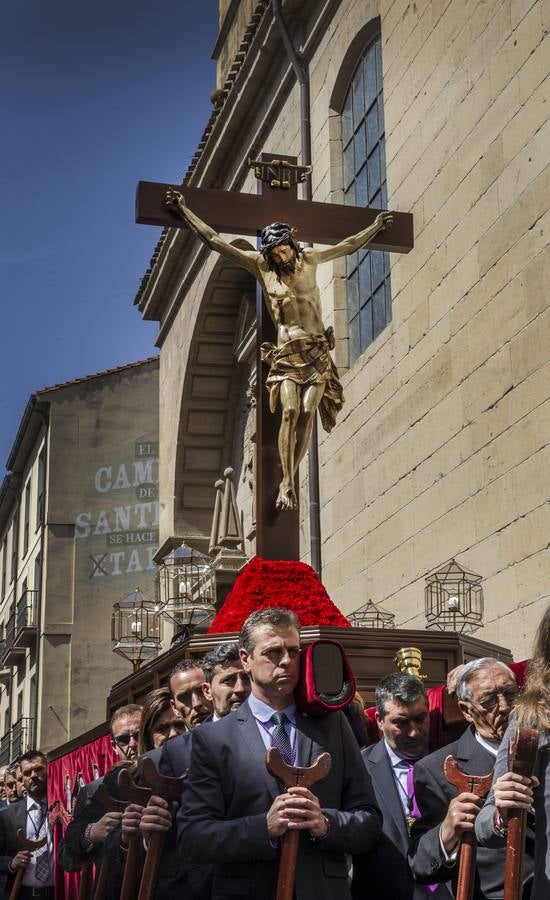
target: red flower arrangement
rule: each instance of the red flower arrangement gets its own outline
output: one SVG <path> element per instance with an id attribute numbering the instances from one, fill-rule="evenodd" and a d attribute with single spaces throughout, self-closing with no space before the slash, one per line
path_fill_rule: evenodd
<path id="1" fill-rule="evenodd" d="M 302 626 L 320 626 L 351 627 L 349 623 L 331 600 L 314 570 L 308 565 L 299 561 L 269 560 L 255 557 L 244 568 L 210 626 L 209 633 L 219 633 L 238 632 L 249 614 L 258 609 L 268 607 L 281 607 L 290 609 L 298 615 Z"/>

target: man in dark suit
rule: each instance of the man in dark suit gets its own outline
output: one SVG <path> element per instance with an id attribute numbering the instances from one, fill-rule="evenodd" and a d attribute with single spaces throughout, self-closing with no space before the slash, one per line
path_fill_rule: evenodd
<path id="1" fill-rule="evenodd" d="M 487 775 L 493 771 L 499 746 L 507 726 L 509 716 L 518 691 L 514 674 L 504 663 L 492 658 L 483 658 L 468 663 L 461 672 L 456 685 L 456 694 L 462 713 L 470 726 L 460 739 L 422 759 L 415 768 L 415 791 L 422 817 L 413 826 L 414 851 L 412 855 L 412 867 L 417 879 L 423 882 L 451 882 L 456 886 L 458 849 L 461 836 L 474 831 L 476 817 L 483 802 L 471 792 L 459 793 L 445 778 L 443 768 L 445 758 L 450 754 L 456 758 L 461 771 L 474 775 Z M 478 848 L 474 900 L 502 900 L 504 888 L 505 849 Z M 533 841 L 528 838 L 525 862 L 524 897 L 528 897 L 533 871 Z"/>
<path id="2" fill-rule="evenodd" d="M 18 870 L 24 870 L 22 884 L 19 896 L 20 900 L 37 897 L 54 900 L 52 845 L 51 834 L 47 818 L 47 760 L 40 751 L 30 750 L 19 759 L 23 780 L 27 795 L 25 799 L 8 807 L 0 813 L 0 872 L 7 875 L 6 893 L 10 892 Z M 47 840 L 43 848 L 32 853 L 22 849 L 17 837 L 19 828 L 32 841 L 46 836 Z"/>
<path id="3" fill-rule="evenodd" d="M 124 848 L 138 827 L 146 842 L 154 831 L 164 830 L 167 835 L 161 863 L 162 881 L 156 894 L 164 898 L 177 897 L 184 893 L 196 900 L 209 900 L 211 892 L 212 866 L 188 866 L 178 852 L 176 831 L 166 804 L 154 795 L 144 810 L 132 805 L 123 816 L 120 843 Z M 239 707 L 250 693 L 250 681 L 242 666 L 238 644 L 234 642 L 224 642 L 206 655 L 202 661 L 203 683 L 202 687 L 205 698 L 213 709 L 213 715 L 203 720 L 217 722 Z M 162 774 L 176 777 L 186 773 L 190 766 L 193 729 L 165 743 L 159 759 L 154 760 Z M 202 724 L 197 721 L 196 728 Z"/>
<path id="4" fill-rule="evenodd" d="M 376 687 L 376 722 L 381 735 L 378 742 L 362 751 L 364 763 L 371 778 L 377 801 L 383 816 L 382 837 L 371 853 L 354 856 L 352 891 L 353 900 L 386 896 L 392 900 L 423 900 L 427 895 L 425 886 L 415 884 L 408 860 L 410 845 L 410 830 L 417 811 L 413 786 L 413 768 L 419 759 L 427 753 L 430 724 L 427 695 L 422 682 L 412 675 L 395 673 L 385 677 Z M 431 894 L 436 899 L 451 897 L 444 885 Z"/>
<path id="5" fill-rule="evenodd" d="M 371 849 L 380 834 L 381 820 L 367 772 L 361 762 L 359 749 L 344 715 L 338 712 L 316 719 L 303 717 L 295 707 L 293 694 L 298 680 L 300 644 L 298 619 L 291 611 L 271 608 L 257 611 L 246 620 L 240 635 L 240 653 L 245 671 L 249 673 L 253 693 L 234 713 L 215 723 L 205 724 L 194 732 L 190 771 L 178 815 L 180 853 L 193 864 L 214 864 L 213 900 L 247 896 L 250 900 L 275 898 L 280 840 L 288 830 L 300 832 L 300 843 L 296 871 L 295 900 L 349 900 L 346 853 Z M 317 755 L 327 750 L 333 759 L 329 775 L 310 789 L 295 786 L 287 791 L 265 769 L 265 749 L 275 745 L 291 764 L 310 766 Z"/>

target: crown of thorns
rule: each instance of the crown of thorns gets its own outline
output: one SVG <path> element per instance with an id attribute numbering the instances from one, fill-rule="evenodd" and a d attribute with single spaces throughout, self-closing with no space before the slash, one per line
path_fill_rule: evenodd
<path id="1" fill-rule="evenodd" d="M 261 234 L 261 240 L 260 251 L 264 256 L 273 248 L 282 244 L 289 244 L 296 247 L 296 243 L 294 239 L 295 229 L 286 223 L 275 222 L 262 229 Z"/>

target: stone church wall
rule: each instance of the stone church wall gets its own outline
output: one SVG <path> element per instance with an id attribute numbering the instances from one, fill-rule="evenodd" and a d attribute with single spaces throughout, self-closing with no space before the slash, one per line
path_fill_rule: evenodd
<path id="1" fill-rule="evenodd" d="M 415 248 L 409 255 L 392 255 L 393 320 L 343 377 L 347 403 L 336 429 L 321 444 L 322 521 L 324 580 L 334 600 L 347 613 L 370 597 L 396 613 L 398 626 L 423 627 L 423 578 L 454 555 L 465 566 L 484 576 L 485 626 L 476 636 L 510 647 L 521 656 L 529 652 L 533 630 L 549 600 L 548 489 L 550 419 L 548 255 L 550 128 L 548 119 L 550 6 L 543 2 L 435 3 L 383 3 L 345 2 L 311 63 L 315 199 L 338 199 L 339 151 L 336 116 L 327 117 L 332 87 L 348 45 L 370 16 L 381 13 L 389 207 L 414 213 Z M 345 335 L 344 267 L 334 264 L 333 280 L 324 294 L 326 317 Z"/>
<path id="2" fill-rule="evenodd" d="M 336 328 L 336 355 L 347 403 L 331 436 L 320 434 L 323 579 L 333 599 L 346 614 L 371 598 L 396 614 L 397 626 L 422 628 L 425 577 L 452 557 L 483 577 L 486 616 L 478 637 L 509 647 L 519 658 L 529 652 L 533 630 L 549 600 L 548 489 L 550 419 L 548 253 L 550 127 L 548 119 L 549 4 L 540 0 L 471 2 L 342 0 L 310 59 L 314 200 L 343 202 L 340 112 L 334 100 L 336 87 L 349 67 L 348 48 L 371 19 L 380 16 L 384 80 L 388 206 L 414 215 L 415 246 L 411 254 L 391 256 L 392 320 L 363 354 L 349 367 L 345 265 L 342 260 L 321 267 L 320 280 L 325 324 Z M 161 356 L 161 537 L 180 533 L 174 444 L 191 335 L 215 259 L 208 254 L 172 324 L 164 327 Z M 270 108 L 267 90 L 258 100 L 264 136 L 254 152 L 282 150 L 300 154 L 299 91 L 293 81 L 282 105 Z M 232 179 L 259 127 L 251 115 L 249 133 L 240 132 L 234 152 L 222 132 L 215 153 L 226 139 L 228 172 Z M 302 557 L 308 561 L 307 466 L 301 467 Z M 240 442 L 219 457 L 224 466 L 229 455 L 241 479 L 248 452 Z M 252 531 L 252 503 L 246 477 L 238 483 L 247 533 Z M 244 180 L 224 186 L 252 193 L 256 188 L 251 174 Z M 235 414 L 246 417 L 243 378 Z M 242 422 L 236 431 L 242 435 L 250 425 Z M 209 157 L 200 171 L 208 173 Z"/>

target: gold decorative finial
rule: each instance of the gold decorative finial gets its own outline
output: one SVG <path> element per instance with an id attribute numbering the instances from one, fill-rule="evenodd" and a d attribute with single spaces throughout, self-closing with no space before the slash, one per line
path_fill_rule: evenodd
<path id="1" fill-rule="evenodd" d="M 422 653 L 420 649 L 413 647 L 405 647 L 399 649 L 394 656 L 394 661 L 401 673 L 413 675 L 423 681 L 428 677 L 421 673 L 422 663 Z"/>

